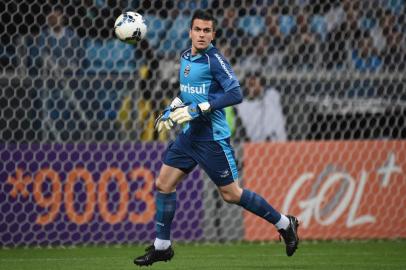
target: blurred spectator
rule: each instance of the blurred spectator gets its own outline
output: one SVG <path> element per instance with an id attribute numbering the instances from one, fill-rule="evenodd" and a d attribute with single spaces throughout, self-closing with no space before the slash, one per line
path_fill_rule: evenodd
<path id="1" fill-rule="evenodd" d="M 179 61 L 177 61 L 177 56 L 175 52 L 171 51 L 166 53 L 161 54 L 159 65 L 158 78 L 163 81 L 168 81 L 172 83 L 178 81 L 179 72 L 180 66 Z"/>
<path id="2" fill-rule="evenodd" d="M 262 75 L 257 72 L 248 74 L 245 80 L 244 92 L 245 98 L 243 102 L 237 106 L 238 117 L 240 118 L 243 128 L 242 134 L 239 134 L 239 137 L 244 138 L 249 141 L 255 142 L 268 141 L 285 141 L 287 138 L 285 127 L 285 120 L 283 115 L 279 92 L 273 88 L 266 88 L 266 80 Z"/>
<path id="3" fill-rule="evenodd" d="M 42 75 L 60 78 L 62 76 L 68 74 L 72 75 L 80 70 L 82 60 L 85 54 L 84 49 L 80 40 L 70 26 L 66 26 L 66 20 L 62 10 L 62 8 L 55 8 L 47 15 L 47 24 L 40 32 L 38 36 L 27 35 L 23 41 L 26 45 L 27 51 L 22 52 L 26 58 L 26 66 L 30 75 L 36 75 L 40 71 Z"/>
<path id="4" fill-rule="evenodd" d="M 144 141 L 158 140 L 165 141 L 169 139 L 169 132 L 165 131 L 158 133 L 154 128 L 154 123 L 159 114 L 164 108 L 168 106 L 171 100 L 176 95 L 174 94 L 179 87 L 178 82 L 172 83 L 166 80 L 162 81 L 158 86 L 154 80 L 145 81 L 147 80 L 141 80 L 139 84 L 138 91 L 141 91 L 141 98 L 137 101 L 136 106 L 137 115 L 136 124 L 136 130 L 139 134 L 138 138 Z"/>
<path id="5" fill-rule="evenodd" d="M 190 27 L 188 19 L 190 15 L 190 10 L 186 9 L 181 12 L 176 8 L 170 11 L 169 20 L 171 23 L 165 34 L 166 34 L 165 38 L 161 46 L 161 51 L 164 52 L 171 51 L 178 52 L 186 49 L 189 43 L 188 35 L 189 31 L 188 31 Z"/>
<path id="6" fill-rule="evenodd" d="M 345 0 L 343 0 L 343 4 L 342 5 L 345 12 L 345 18 L 341 25 L 340 24 L 340 28 L 345 34 L 345 38 L 348 42 L 351 47 L 348 47 L 348 51 L 352 47 L 354 47 L 354 41 L 356 41 L 359 37 L 360 31 L 359 24 L 359 20 L 362 16 L 360 9 L 361 9 L 359 1 Z"/>
<path id="7" fill-rule="evenodd" d="M 238 26 L 240 29 L 244 29 L 244 32 L 248 35 L 255 37 L 261 35 L 263 35 L 266 29 L 265 22 L 265 16 L 267 13 L 267 9 L 254 6 L 255 7 L 250 7 L 248 13 L 243 16 L 239 16 L 238 21 Z"/>
<path id="8" fill-rule="evenodd" d="M 244 30 L 239 28 L 238 18 L 238 11 L 235 7 L 231 6 L 229 6 L 225 8 L 223 17 L 221 19 L 218 23 L 218 30 L 223 31 L 225 31 L 224 32 L 223 36 L 226 37 L 230 38 L 231 37 L 235 37 L 236 31 L 239 29 L 240 32 Z"/>
<path id="9" fill-rule="evenodd" d="M 319 52 L 320 47 L 316 35 L 311 31 L 311 27 L 309 23 L 310 18 L 309 13 L 308 5 L 306 8 L 299 10 L 296 19 L 297 23 L 292 31 L 291 35 L 292 42 L 287 47 L 286 52 L 282 59 L 283 66 L 289 70 L 289 71 L 294 70 L 311 70 L 319 66 L 321 52 Z"/>
<path id="10" fill-rule="evenodd" d="M 224 10 L 222 16 L 217 23 L 218 25 L 216 30 L 216 34 L 219 39 L 227 39 L 229 44 L 233 47 L 242 46 L 241 42 L 241 38 L 246 35 L 245 29 L 240 26 L 239 21 L 239 16 L 237 7 L 231 6 L 226 0 L 224 3 Z"/>
<path id="11" fill-rule="evenodd" d="M 319 48 L 321 52 L 322 56 L 321 63 L 320 67 L 329 70 L 341 70 L 346 67 L 346 64 L 349 54 L 348 50 L 350 49 L 348 41 L 346 37 L 346 32 L 351 30 L 347 29 L 348 24 L 346 24 L 346 13 L 342 5 L 337 5 L 327 12 L 325 16 L 326 20 L 326 32 L 324 35 L 324 41 L 323 45 Z"/>
<path id="12" fill-rule="evenodd" d="M 348 50 L 349 48 L 347 40 L 345 38 L 345 32 L 343 32 L 341 28 L 336 28 L 327 34 L 325 42 L 319 49 L 320 49 L 322 57 L 320 61 L 320 68 L 324 68 L 328 70 L 343 70 L 346 66 L 347 59 L 349 54 Z"/>
<path id="13" fill-rule="evenodd" d="M 383 52 L 384 64 L 387 69 L 391 71 L 400 71 L 405 69 L 406 61 L 406 46 L 405 44 L 406 40 L 404 31 L 406 30 L 405 15 L 397 17 L 389 11 L 385 11 L 383 15 L 379 22 L 379 27 L 383 36 L 380 38 L 385 40 L 385 49 Z"/>
<path id="14" fill-rule="evenodd" d="M 149 42 L 151 47 L 156 50 L 160 53 L 164 53 L 169 51 L 169 47 L 164 49 L 162 45 L 168 46 L 169 41 L 165 42 L 166 35 L 169 33 L 168 29 L 170 29 L 172 24 L 172 19 L 167 19 L 167 12 L 162 16 L 155 15 L 149 13 L 144 15 L 144 19 L 146 20 L 148 27 L 147 35 L 146 38 Z"/>
<path id="15" fill-rule="evenodd" d="M 272 61 L 272 57 L 273 51 L 268 50 L 270 41 L 270 37 L 264 35 L 257 37 L 252 40 L 252 46 L 245 51 L 247 52 L 246 56 L 241 59 L 239 65 L 235 67 L 236 74 L 241 78 L 245 77 L 247 72 L 259 71 L 263 70 L 264 71 L 268 71 L 272 69 L 275 64 Z"/>
<path id="16" fill-rule="evenodd" d="M 94 38 L 98 37 L 98 29 L 95 23 L 99 15 L 99 6 L 95 5 L 93 0 L 78 0 L 75 4 L 77 7 L 74 14 L 68 14 L 73 17 L 72 19 L 72 26 L 76 28 L 80 37 L 90 37 Z"/>
<path id="17" fill-rule="evenodd" d="M 373 46 L 373 41 L 367 32 L 360 32 L 352 50 L 352 66 L 355 70 L 362 71 L 378 71 L 382 65 L 382 61 L 378 54 L 376 49 Z"/>
<path id="18" fill-rule="evenodd" d="M 151 47 L 148 41 L 145 39 L 140 41 L 135 50 L 135 60 L 139 78 L 144 79 L 151 79 L 156 80 L 157 76 L 156 77 L 159 66 L 159 62 L 158 57 L 155 52 Z"/>
<path id="19" fill-rule="evenodd" d="M 83 67 L 86 69 L 86 74 L 90 75 L 111 73 L 128 74 L 135 74 L 138 70 L 137 64 L 143 61 L 134 57 L 135 53 L 134 46 L 127 44 L 116 39 L 111 39 L 107 40 L 101 39 L 85 39 L 83 43 L 86 50 L 86 57 L 83 63 Z"/>
<path id="20" fill-rule="evenodd" d="M 361 25 L 365 30 L 369 31 L 371 36 L 373 40 L 373 45 L 377 50 L 380 53 L 384 53 L 385 49 L 386 51 L 387 42 L 386 38 L 384 34 L 383 27 L 381 27 L 384 20 L 384 16 L 385 11 L 383 9 L 379 8 L 380 9 L 369 10 L 368 12 L 363 19 L 362 18 Z"/>
<path id="21" fill-rule="evenodd" d="M 290 7 L 286 6 L 284 6 L 281 11 L 281 13 L 278 18 L 278 22 L 279 30 L 282 34 L 283 36 L 287 37 L 291 35 L 295 28 L 297 23 L 295 15 L 291 13 L 292 9 Z"/>
<path id="22" fill-rule="evenodd" d="M 268 60 L 273 69 L 279 69 L 296 70 L 306 68 L 311 68 L 318 62 L 314 59 L 317 55 L 317 43 L 309 25 L 311 5 L 297 5 L 297 3 L 291 1 L 291 5 L 275 5 L 268 9 L 268 13 L 266 17 L 266 23 L 270 40 L 267 50 Z"/>
<path id="23" fill-rule="evenodd" d="M 66 25 L 66 19 L 62 7 L 56 6 L 48 14 L 46 18 L 46 24 L 37 35 L 28 34 L 22 38 L 24 48 L 20 53 L 22 59 L 25 64 L 25 73 L 31 76 L 39 76 L 42 81 L 47 83 L 41 88 L 37 88 L 35 93 L 32 98 L 40 97 L 34 105 L 34 109 L 38 115 L 41 115 L 41 129 L 48 131 L 41 134 L 46 138 L 59 141 L 70 139 L 77 139 L 81 138 L 81 131 L 86 131 L 88 123 L 84 116 L 81 106 L 76 100 L 75 95 L 83 96 L 83 89 L 78 89 L 77 92 L 72 91 L 76 88 L 77 84 L 70 84 L 71 79 L 83 75 L 82 65 L 85 54 L 84 46 L 81 41 L 72 28 Z M 69 132 L 77 128 L 80 130 L 71 135 Z M 63 122 L 69 119 L 76 119 L 76 121 Z"/>
<path id="24" fill-rule="evenodd" d="M 288 42 L 288 40 L 284 34 L 282 33 L 279 22 L 279 15 L 280 17 L 279 11 L 279 7 L 277 6 L 273 6 L 270 8 L 268 8 L 268 12 L 265 19 L 265 25 L 267 26 L 266 35 L 268 35 L 271 39 L 271 41 L 269 45 L 274 48 L 272 49 L 275 51 L 283 51 Z"/>

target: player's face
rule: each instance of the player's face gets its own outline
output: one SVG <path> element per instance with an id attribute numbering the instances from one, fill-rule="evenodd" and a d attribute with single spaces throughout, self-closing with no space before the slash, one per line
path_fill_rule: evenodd
<path id="1" fill-rule="evenodd" d="M 194 54 L 199 51 L 207 49 L 210 44 L 214 38 L 215 36 L 215 32 L 213 28 L 213 22 L 209 20 L 207 21 L 208 20 L 195 19 L 193 22 L 192 28 L 189 32 L 189 37 L 191 38 L 192 44 L 192 54 Z"/>
<path id="2" fill-rule="evenodd" d="M 250 98 L 254 98 L 259 96 L 262 95 L 262 94 L 264 90 L 262 86 L 259 78 L 255 75 L 252 75 L 248 77 L 246 81 L 246 85 L 248 92 L 248 97 Z"/>

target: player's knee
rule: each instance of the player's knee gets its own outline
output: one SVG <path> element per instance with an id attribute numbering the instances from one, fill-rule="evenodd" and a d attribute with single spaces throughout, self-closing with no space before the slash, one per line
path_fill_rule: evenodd
<path id="1" fill-rule="evenodd" d="M 157 191 L 164 193 L 170 193 L 174 191 L 175 189 L 176 188 L 166 182 L 161 180 L 162 179 L 158 178 L 157 179 L 155 183 L 155 184 Z"/>
<path id="2" fill-rule="evenodd" d="M 221 192 L 221 195 L 224 201 L 231 204 L 235 204 L 239 202 L 240 200 L 240 196 L 238 196 L 238 194 L 234 192 L 223 192 L 225 191 Z"/>
<path id="3" fill-rule="evenodd" d="M 242 193 L 242 189 L 235 182 L 231 184 L 223 187 L 219 187 L 219 191 L 222 197 L 225 202 L 235 204 L 240 202 L 241 197 Z"/>

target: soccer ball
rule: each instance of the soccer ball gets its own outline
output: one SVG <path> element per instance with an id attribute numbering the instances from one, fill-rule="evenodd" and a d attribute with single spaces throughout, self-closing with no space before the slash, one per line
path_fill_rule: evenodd
<path id="1" fill-rule="evenodd" d="M 120 15 L 115 21 L 114 26 L 114 30 L 116 37 L 122 41 L 130 44 L 134 44 L 136 43 L 145 37 L 147 30 L 147 26 L 143 17 L 143 16 L 136 12 L 131 11 L 127 11 Z"/>

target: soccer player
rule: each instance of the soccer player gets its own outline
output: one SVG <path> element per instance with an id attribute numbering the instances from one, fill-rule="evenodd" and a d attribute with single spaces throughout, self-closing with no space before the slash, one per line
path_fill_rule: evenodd
<path id="1" fill-rule="evenodd" d="M 298 221 L 295 217 L 282 215 L 269 204 L 259 195 L 238 185 L 238 174 L 233 149 L 229 142 L 230 132 L 225 117 L 224 108 L 243 102 L 239 83 L 229 63 L 212 44 L 215 34 L 216 21 L 210 13 L 198 9 L 194 14 L 191 21 L 189 36 L 192 42 L 192 46 L 181 54 L 179 75 L 180 81 L 180 94 L 174 99 L 169 107 L 163 111 L 156 121 L 156 127 L 160 132 L 164 129 L 171 129 L 175 124 L 183 124 L 183 130 L 173 143 L 169 145 L 163 160 L 163 164 L 156 182 L 156 238 L 153 244 L 147 248 L 145 254 L 134 259 L 136 265 L 150 265 L 158 261 L 166 261 L 171 260 L 174 254 L 170 238 L 171 223 L 175 213 L 176 203 L 176 186 L 198 163 L 216 185 L 222 197 L 226 202 L 237 204 L 275 225 L 285 242 L 287 255 L 292 256 L 297 248 L 299 240 L 297 232 L 298 226 Z"/>

